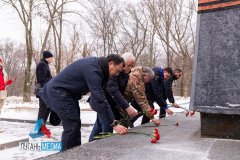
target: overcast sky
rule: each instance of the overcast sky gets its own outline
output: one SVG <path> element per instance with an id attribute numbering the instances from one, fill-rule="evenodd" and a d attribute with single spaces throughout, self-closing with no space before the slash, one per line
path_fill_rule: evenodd
<path id="1" fill-rule="evenodd" d="M 25 43 L 24 32 L 23 24 L 20 21 L 15 11 L 11 7 L 3 6 L 1 1 L 0 3 L 0 41 L 8 39 L 18 42 L 23 43 Z M 34 24 L 34 32 L 36 33 L 35 35 L 39 36 L 40 34 L 40 32 L 44 31 L 45 33 L 45 29 L 46 25 L 40 25 L 45 23 L 43 22 L 45 21 L 40 21 L 40 19 L 35 19 Z M 120 1 L 124 1 L 124 3 L 128 2 L 135 3 L 136 3 L 140 0 L 122 0 Z M 80 28 L 83 28 L 88 26 L 81 26 L 79 21 L 81 20 L 77 18 L 76 23 L 79 23 Z M 82 10 L 81 9 L 79 9 L 79 6 L 74 5 L 73 8 L 78 8 L 77 10 Z M 32 37 L 36 40 L 40 38 L 38 37 Z M 73 17 L 67 17 L 71 19 Z M 75 16 L 73 19 L 75 18 L 76 20 Z M 82 1 L 84 0 L 80 0 Z M 189 0 L 185 0 L 187 1 Z"/>
<path id="2" fill-rule="evenodd" d="M 20 21 L 15 11 L 11 7 L 3 6 L 3 2 L 0 2 L 0 41 L 8 39 L 18 42 L 23 43 L 25 43 L 24 32 L 23 24 Z M 39 19 L 34 21 L 34 32 L 38 34 L 38 36 L 40 31 L 41 33 L 41 30 L 44 30 L 43 26 L 45 27 L 45 25 L 42 25 L 40 24 L 45 22 L 40 22 Z M 131 0 L 131 2 L 131 3 L 135 3 L 140 0 Z M 79 6 L 74 5 L 73 8 L 78 8 L 79 11 Z M 122 1 L 126 1 L 130 2 L 129 0 L 120 0 Z M 80 20 L 76 20 L 77 22 Z M 35 39 L 38 37 L 34 37 Z M 84 0 L 80 0 L 82 1 Z"/>
<path id="3" fill-rule="evenodd" d="M 12 39 L 19 42 L 24 41 L 24 37 L 22 24 L 20 22 L 15 13 L 12 12 L 13 10 L 9 8 L 5 7 L 1 7 L 0 10 L 1 14 L 0 15 L 0 40 L 7 39 Z"/>

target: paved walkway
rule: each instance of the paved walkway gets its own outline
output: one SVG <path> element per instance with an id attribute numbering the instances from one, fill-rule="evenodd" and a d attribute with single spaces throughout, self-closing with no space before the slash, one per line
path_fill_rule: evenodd
<path id="1" fill-rule="evenodd" d="M 155 160 L 159 159 L 164 160 L 208 160 L 206 159 L 215 160 L 240 160 L 240 141 L 238 140 L 207 138 L 202 138 L 200 135 L 200 121 L 199 114 L 197 114 L 193 117 L 186 117 L 180 113 L 162 120 L 161 126 L 158 127 L 161 137 L 159 142 L 155 144 L 150 143 L 150 137 L 145 134 L 151 133 L 155 127 L 151 124 L 147 124 L 130 130 L 128 131 L 142 133 L 144 134 L 129 133 L 128 135 L 121 136 L 117 135 L 97 141 L 85 144 L 64 152 L 48 156 L 43 158 L 44 160 L 48 159 L 50 160 L 54 159 L 63 160 L 69 159 L 106 160 L 112 160 L 116 159 L 123 160 Z M 178 121 L 179 126 L 174 125 Z"/>

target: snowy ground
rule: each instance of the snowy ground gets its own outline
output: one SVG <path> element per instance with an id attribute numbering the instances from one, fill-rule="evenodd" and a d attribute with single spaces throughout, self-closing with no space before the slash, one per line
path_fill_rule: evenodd
<path id="1" fill-rule="evenodd" d="M 0 144 L 1 144 L 15 140 L 28 137 L 28 135 L 31 129 L 33 129 L 34 125 L 35 124 L 26 123 L 10 122 L 4 121 L 0 121 L 0 125 L 3 130 L 3 131 L 0 135 Z M 6 159 L 22 160 L 39 158 L 50 154 L 56 153 L 57 152 L 49 151 L 42 152 L 32 151 L 20 151 L 18 147 L 14 147 L 9 149 L 1 150 L 0 151 L 1 160 Z M 48 126 L 52 133 L 53 138 L 39 137 L 41 138 L 31 139 L 29 136 L 29 142 L 54 142 L 59 141 L 61 140 L 62 126 Z M 82 134 L 82 143 L 87 143 L 89 135 L 92 129 L 92 125 L 88 127 L 83 127 L 81 128 Z"/>
<path id="2" fill-rule="evenodd" d="M 0 121 L 0 136 L 0 145 L 5 143 L 24 138 L 29 137 L 29 141 L 31 142 L 54 141 L 58 140 L 59 141 L 61 140 L 62 126 L 48 126 L 51 131 L 53 135 L 54 139 L 50 138 L 42 138 L 32 139 L 28 136 L 29 132 L 34 128 L 34 124 L 29 123 L 25 123 L 4 121 Z M 32 97 L 32 103 L 22 103 L 22 97 L 8 97 L 5 103 L 0 116 L 2 118 L 11 119 L 32 120 L 36 120 L 38 109 L 38 98 Z M 46 152 L 28 151 L 20 151 L 18 147 L 8 148 L 4 150 L 0 150 L 1 160 L 8 159 L 18 160 L 22 160 L 33 159 L 49 155 L 57 152 L 44 151 Z M 96 113 L 90 109 L 90 107 L 86 101 L 87 97 L 85 97 L 80 101 L 81 113 L 81 119 L 83 124 L 89 124 L 89 127 L 82 127 L 81 132 L 82 130 L 82 143 L 88 143 L 88 138 L 92 129 L 92 125 L 94 124 L 96 117 Z M 181 105 L 181 107 L 188 109 L 189 103 L 190 98 L 176 97 L 176 102 Z M 183 109 L 179 109 L 171 108 L 174 112 L 183 112 Z M 135 125 L 135 126 L 140 124 L 141 118 L 139 118 Z"/>
<path id="3" fill-rule="evenodd" d="M 22 97 L 8 97 L 5 101 L 1 113 L 0 118 L 12 119 L 29 120 L 36 120 L 39 106 L 37 105 L 39 105 L 38 101 L 40 101 L 35 97 L 31 97 L 32 101 L 33 102 L 27 103 L 23 103 L 22 101 Z M 88 96 L 84 96 L 79 102 L 81 110 L 81 111 L 85 111 L 84 113 L 82 112 L 81 117 L 82 123 L 85 124 L 93 124 L 95 121 L 95 119 L 86 118 L 89 117 L 95 117 L 97 113 L 91 110 L 89 105 L 86 101 L 88 98 Z"/>

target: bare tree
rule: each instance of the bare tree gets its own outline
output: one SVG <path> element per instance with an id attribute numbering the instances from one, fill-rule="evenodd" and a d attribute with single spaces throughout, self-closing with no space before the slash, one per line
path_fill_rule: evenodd
<path id="1" fill-rule="evenodd" d="M 184 0 L 179 0 L 181 1 L 176 1 L 174 6 L 171 8 L 173 8 L 174 22 L 173 29 L 170 30 L 170 34 L 173 41 L 175 45 L 171 49 L 175 56 L 177 60 L 181 60 L 179 61 L 175 61 L 175 66 L 180 64 L 183 71 L 185 73 L 182 78 L 181 87 L 182 88 L 181 93 L 182 96 L 186 96 L 189 95 L 189 89 L 191 85 L 192 63 L 193 56 L 194 52 L 194 43 L 195 35 L 193 31 L 193 25 L 192 21 L 194 14 L 195 12 L 196 14 L 195 3 L 193 2 L 188 2 L 190 3 L 184 5 Z"/>
<path id="2" fill-rule="evenodd" d="M 43 41 L 41 47 L 40 53 L 41 53 L 46 49 L 49 36 L 51 29 L 53 24 L 56 19 L 56 14 L 60 8 L 61 8 L 63 4 L 58 5 L 59 0 L 44 0 L 43 2 L 43 6 L 39 8 L 39 10 L 37 14 L 41 17 L 45 19 L 48 23 L 47 22 L 48 27 L 47 25 L 47 30 L 45 34 L 44 35 Z M 47 8 L 47 11 L 43 11 L 43 8 Z"/>
<path id="3" fill-rule="evenodd" d="M 151 11 L 150 13 L 149 10 L 145 4 L 144 0 L 142 3 L 141 1 L 141 6 L 145 7 L 144 8 L 144 12 L 143 12 L 145 16 L 146 21 L 150 22 L 149 23 L 148 32 L 149 39 L 147 45 L 148 51 L 146 52 L 150 55 L 149 56 L 148 58 L 149 62 L 148 66 L 150 67 L 154 67 L 156 64 L 157 52 L 156 54 L 157 50 L 157 44 L 156 40 L 157 26 L 155 24 L 155 18 L 151 15 Z"/>
<path id="4" fill-rule="evenodd" d="M 171 48 L 171 44 L 170 31 L 172 26 L 173 20 L 173 15 L 171 11 L 171 8 L 174 3 L 173 1 L 163 0 L 144 0 L 144 4 L 145 4 L 150 14 L 150 19 L 156 30 L 163 48 L 166 54 L 167 60 L 167 66 L 171 66 L 171 57 L 172 57 L 170 49 Z"/>
<path id="5" fill-rule="evenodd" d="M 68 65 L 73 62 L 76 58 L 85 57 L 89 55 L 90 54 L 89 52 L 87 43 L 85 42 L 85 38 L 80 32 L 77 28 L 77 25 L 75 24 L 73 24 L 70 29 L 72 31 L 70 39 L 70 43 L 65 47 L 65 54 L 63 55 L 66 62 L 66 65 Z"/>
<path id="6" fill-rule="evenodd" d="M 144 53 L 144 50 L 147 46 L 148 38 L 148 25 L 149 27 L 148 20 L 147 22 L 144 13 L 144 8 L 141 7 L 141 5 L 139 5 L 136 7 L 132 6 L 134 5 L 129 4 L 126 8 L 126 9 L 123 15 L 124 15 L 125 19 L 123 19 L 121 24 L 122 24 L 123 31 L 122 32 L 123 36 L 121 40 L 120 39 L 120 43 L 124 46 L 125 50 L 130 51 L 136 58 L 137 61 L 140 55 Z"/>
<path id="7" fill-rule="evenodd" d="M 138 64 L 154 67 L 157 63 L 163 65 L 162 59 L 166 60 L 166 66 L 182 68 L 184 73 L 181 83 L 181 95 L 187 95 L 189 91 L 191 77 L 195 32 L 193 28 L 195 23 L 192 19 L 195 14 L 195 5 L 193 1 L 188 3 L 184 0 L 140 0 L 136 5 L 130 2 L 125 4 L 115 0 L 89 0 L 84 4 L 77 0 L 41 0 L 37 1 L 29 0 L 2 0 L 14 9 L 18 15 L 25 29 L 25 39 L 26 47 L 20 47 L 19 50 L 23 55 L 24 48 L 27 52 L 22 57 L 26 57 L 22 67 L 25 67 L 23 92 L 24 101 L 30 101 L 31 89 L 34 76 L 32 61 L 36 63 L 40 60 L 39 50 L 41 54 L 46 48 L 54 51 L 56 60 L 55 67 L 57 74 L 63 68 L 78 58 L 90 55 L 102 56 L 106 56 L 111 53 L 121 54 L 126 51 L 131 52 L 136 56 Z M 35 41 L 34 48 L 32 35 L 33 25 L 33 19 L 35 15 L 45 20 L 43 26 L 45 30 L 41 32 L 41 42 Z M 71 20 L 67 14 L 75 14 L 84 20 L 85 25 L 89 26 L 84 32 L 80 32 L 79 27 L 81 23 L 77 23 Z M 83 6 L 87 12 L 81 13 L 74 10 L 68 6 L 69 2 Z M 17 49 L 15 45 L 9 45 L 1 48 L 9 48 L 8 52 L 16 54 Z M 12 63 L 15 59 L 7 58 Z M 13 52 L 9 49 L 14 48 Z"/>
<path id="8" fill-rule="evenodd" d="M 64 45 L 63 58 L 63 63 L 64 65 L 68 65 L 72 63 L 75 59 L 86 57 L 90 55 L 90 49 L 87 42 L 86 43 L 86 39 L 83 34 L 83 32 L 82 34 L 78 28 L 77 30 L 77 25 L 75 24 L 73 24 L 69 30 L 72 32 L 70 34 L 69 32 L 70 38 L 70 42 Z"/>
<path id="9" fill-rule="evenodd" d="M 26 53 L 26 64 L 24 80 L 23 96 L 23 100 L 24 102 L 28 102 L 31 101 L 31 90 L 32 80 L 31 82 L 32 76 L 31 71 L 33 52 L 33 43 L 32 34 L 33 24 L 32 22 L 33 18 L 33 14 L 34 8 L 36 5 L 36 1 L 32 0 L 4 0 L 4 2 L 14 8 L 14 9 L 17 13 L 24 27 L 25 33 Z"/>
<path id="10" fill-rule="evenodd" d="M 195 37 L 193 29 L 194 28 L 192 20 L 195 12 L 195 2 L 187 2 L 183 0 L 170 0 L 172 1 L 164 0 L 144 0 L 144 4 L 145 3 L 149 11 L 151 19 L 152 24 L 156 27 L 157 34 L 164 50 L 166 54 L 167 60 L 167 66 L 174 67 L 178 67 L 183 69 L 184 74 L 181 81 L 182 82 L 181 87 L 182 88 L 181 93 L 182 96 L 188 94 L 191 78 L 192 65 L 192 61 L 194 45 L 194 41 Z"/>
<path id="11" fill-rule="evenodd" d="M 80 53 L 81 52 L 80 43 L 80 37 L 79 33 L 76 28 L 76 24 L 74 24 L 72 28 L 73 32 L 71 38 L 70 37 L 69 51 L 70 51 L 67 55 L 66 60 L 67 58 L 67 65 L 73 62 L 74 59 L 76 55 Z"/>
<path id="12" fill-rule="evenodd" d="M 58 21 L 59 19 L 58 25 L 59 29 L 57 29 L 57 25 L 55 24 L 53 24 L 53 30 L 55 50 L 56 55 L 56 59 L 55 63 L 56 62 L 55 66 L 56 68 L 56 72 L 59 73 L 62 67 L 62 62 L 61 64 L 62 56 L 62 37 L 63 21 L 63 6 L 62 4 L 60 12 L 57 14 L 59 14 L 59 18 Z"/>
<path id="13" fill-rule="evenodd" d="M 54 37 L 54 41 L 53 43 L 55 47 L 56 59 L 56 66 L 57 73 L 59 73 L 61 68 L 61 64 L 62 48 L 62 39 L 63 17 L 62 19 L 63 13 L 63 8 L 66 4 L 70 2 L 70 0 L 44 0 L 43 7 L 40 8 L 47 8 L 47 10 L 45 11 L 40 11 L 37 13 L 47 21 L 47 30 L 44 36 L 40 53 L 41 53 L 46 49 L 47 45 L 47 44 L 51 30 L 52 29 Z M 59 29 L 56 28 L 59 27 Z"/>
<path id="14" fill-rule="evenodd" d="M 25 47 L 21 44 L 17 44 L 11 41 L 7 40 L 0 44 L 0 55 L 3 59 L 4 64 L 4 68 L 8 75 L 9 80 L 10 79 L 12 79 L 16 78 L 16 79 L 13 84 L 8 87 L 7 86 L 8 93 L 9 95 L 13 95 L 18 96 L 22 95 L 22 91 L 23 87 L 22 87 L 24 76 L 24 71 L 25 67 L 24 60 L 25 62 L 24 52 L 26 52 Z"/>
<path id="15" fill-rule="evenodd" d="M 114 44 L 115 39 L 118 32 L 119 15 L 120 9 L 119 5 L 117 1 L 109 0 L 87 0 L 89 1 L 91 6 L 89 7 L 84 7 L 88 10 L 88 15 L 84 17 L 85 20 L 90 27 L 92 32 L 93 37 L 97 40 L 95 42 L 102 42 L 95 45 L 97 45 L 101 44 L 102 45 L 96 48 L 100 48 L 102 49 L 97 52 L 103 52 L 104 57 L 112 52 L 113 52 Z"/>

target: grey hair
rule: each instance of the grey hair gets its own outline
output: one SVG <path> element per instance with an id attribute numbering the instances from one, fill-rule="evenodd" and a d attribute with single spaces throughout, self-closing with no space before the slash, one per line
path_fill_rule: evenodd
<path id="1" fill-rule="evenodd" d="M 145 76 L 149 76 L 153 78 L 155 75 L 154 71 L 150 68 L 148 67 L 143 67 L 143 72 Z"/>
<path id="2" fill-rule="evenodd" d="M 130 59 L 135 61 L 135 59 L 136 59 L 132 53 L 127 52 L 123 54 L 122 53 L 122 57 L 126 63 L 127 60 L 131 60 Z"/>

